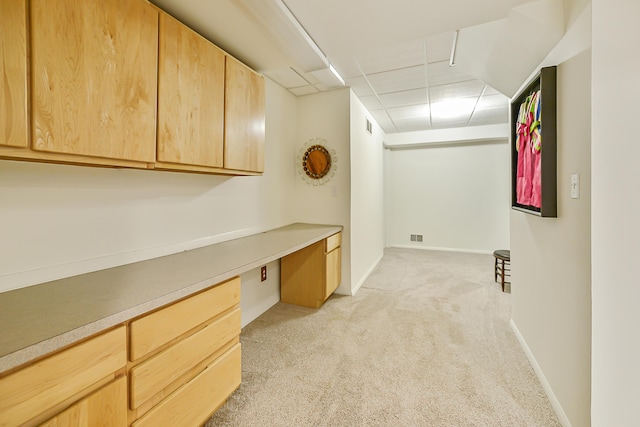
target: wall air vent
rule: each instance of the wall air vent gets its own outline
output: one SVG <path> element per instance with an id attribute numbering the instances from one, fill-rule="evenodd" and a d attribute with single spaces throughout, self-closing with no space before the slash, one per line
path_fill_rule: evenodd
<path id="1" fill-rule="evenodd" d="M 370 134 L 372 134 L 372 125 L 371 121 L 367 118 L 366 119 L 366 131 Z"/>

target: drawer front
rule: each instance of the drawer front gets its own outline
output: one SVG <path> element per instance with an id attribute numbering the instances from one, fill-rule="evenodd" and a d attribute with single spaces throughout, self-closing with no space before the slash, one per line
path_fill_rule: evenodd
<path id="1" fill-rule="evenodd" d="M 122 326 L 28 366 L 0 380 L 0 425 L 19 425 L 73 396 L 125 366 L 126 362 L 126 328 Z"/>
<path id="2" fill-rule="evenodd" d="M 132 424 L 133 427 L 178 426 L 202 425 L 240 384 L 241 378 L 241 346 L 237 344 L 210 365 L 193 379 L 168 397 L 141 418 Z"/>
<path id="3" fill-rule="evenodd" d="M 329 237 L 325 240 L 326 242 L 325 252 L 330 252 L 337 248 L 341 246 L 342 234 L 341 232 L 338 233 L 333 235 Z"/>
<path id="4" fill-rule="evenodd" d="M 81 400 L 40 426 L 43 427 L 50 427 L 71 426 L 75 427 L 116 426 L 123 426 L 127 425 L 126 384 L 126 377 L 121 377 L 113 382 L 105 386 L 89 396 Z"/>
<path id="5" fill-rule="evenodd" d="M 324 296 L 325 301 L 336 289 L 339 285 L 341 281 L 341 248 L 339 247 L 326 254 L 326 262 L 325 266 L 326 270 L 325 274 L 326 280 L 326 284 Z"/>
<path id="6" fill-rule="evenodd" d="M 241 319 L 240 308 L 228 313 L 192 335 L 166 349 L 132 369 L 130 373 L 131 385 L 131 392 L 130 401 L 131 409 L 135 409 L 171 383 L 175 381 L 224 345 L 239 335 L 241 331 Z"/>
<path id="7" fill-rule="evenodd" d="M 172 340 L 230 308 L 240 303 L 240 279 L 237 277 L 214 287 L 206 291 L 164 308 L 134 321 L 130 325 L 130 360 L 133 361 L 159 348 Z"/>

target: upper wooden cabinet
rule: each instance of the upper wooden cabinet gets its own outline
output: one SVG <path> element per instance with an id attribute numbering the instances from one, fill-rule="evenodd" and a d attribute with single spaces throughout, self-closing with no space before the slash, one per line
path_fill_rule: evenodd
<path id="1" fill-rule="evenodd" d="M 224 88 L 225 56 L 223 51 L 181 23 L 164 13 L 160 13 L 159 42 L 158 105 L 158 130 L 157 161 L 162 162 L 223 168 L 224 107 Z"/>
<path id="2" fill-rule="evenodd" d="M 145 0 L 0 0 L 0 140 L 0 158 L 75 164 L 174 170 L 233 175 L 258 175 L 264 171 L 265 113 L 265 91 L 263 78 L 172 17 Z"/>
<path id="3" fill-rule="evenodd" d="M 153 6 L 140 0 L 31 0 L 32 124 L 32 149 L 40 151 L 146 162 L 155 162 L 157 82 L 158 11 Z"/>
<path id="4" fill-rule="evenodd" d="M 19 147 L 27 147 L 28 143 L 27 118 L 27 82 L 26 6 L 26 0 L 0 0 L 0 75 L 2 79 L 0 83 L 0 145 Z"/>
<path id="5" fill-rule="evenodd" d="M 265 111 L 264 79 L 243 64 L 227 55 L 226 66 L 225 111 L 225 139 L 224 168 L 255 172 L 264 172 Z"/>

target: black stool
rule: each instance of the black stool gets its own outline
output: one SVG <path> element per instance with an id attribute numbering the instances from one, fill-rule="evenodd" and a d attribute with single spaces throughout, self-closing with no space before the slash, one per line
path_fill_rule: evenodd
<path id="1" fill-rule="evenodd" d="M 505 276 L 510 277 L 510 250 L 497 250 L 492 253 L 495 259 L 494 272 L 494 281 L 498 281 L 499 276 L 503 293 L 505 283 L 512 283 L 510 282 L 505 282 Z"/>

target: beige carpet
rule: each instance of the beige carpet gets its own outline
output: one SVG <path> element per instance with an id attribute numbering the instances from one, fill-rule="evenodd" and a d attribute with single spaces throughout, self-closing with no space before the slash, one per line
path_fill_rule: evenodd
<path id="1" fill-rule="evenodd" d="M 243 329 L 241 337 L 243 356 L 242 385 L 206 425 L 213 426 L 560 426 L 559 422 L 510 326 L 510 294 L 501 292 L 499 284 L 493 282 L 493 256 L 485 255 L 399 249 L 387 249 L 381 263 L 354 297 L 333 296 L 318 311 L 279 303 Z"/>

